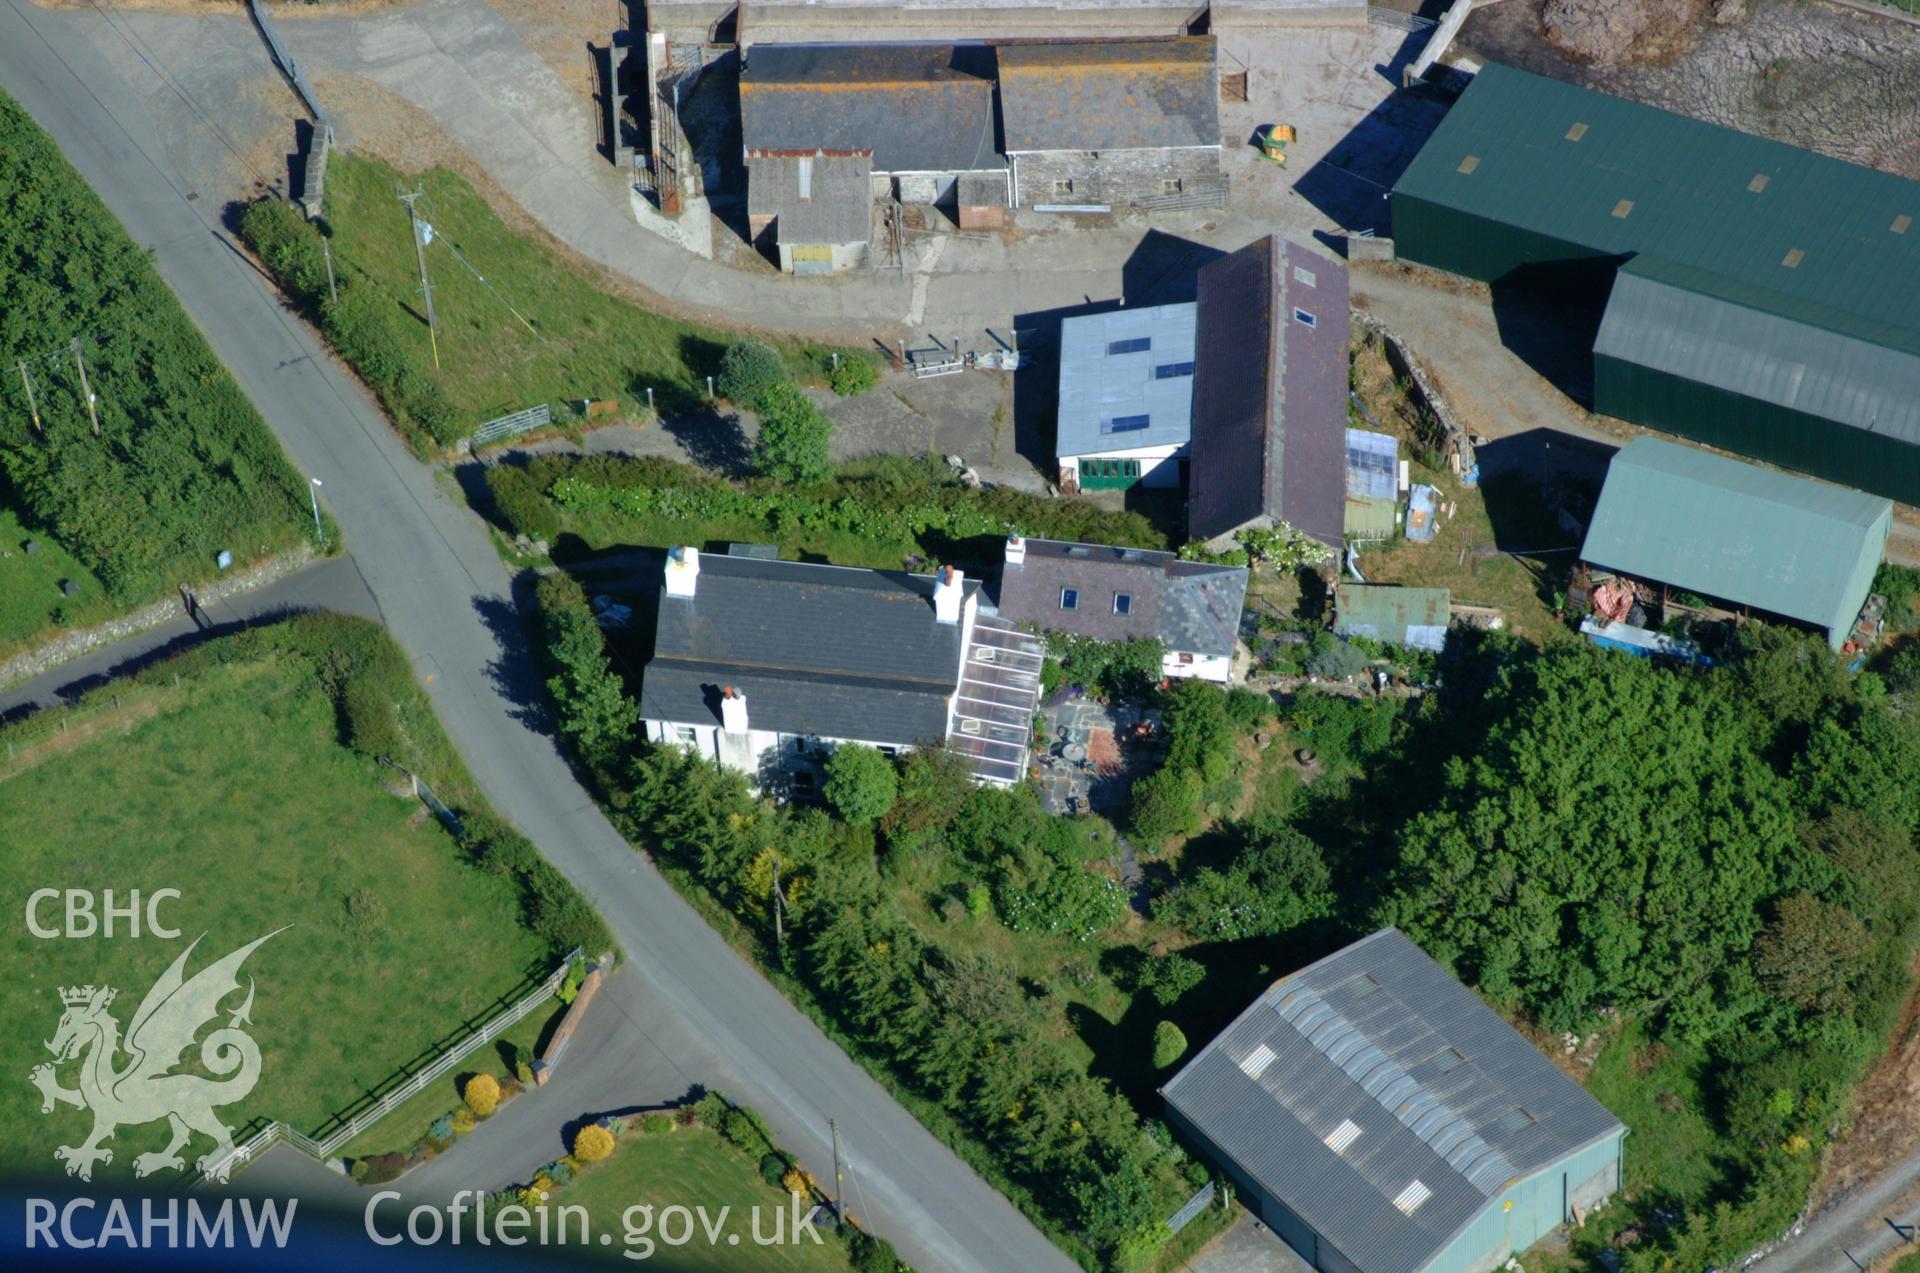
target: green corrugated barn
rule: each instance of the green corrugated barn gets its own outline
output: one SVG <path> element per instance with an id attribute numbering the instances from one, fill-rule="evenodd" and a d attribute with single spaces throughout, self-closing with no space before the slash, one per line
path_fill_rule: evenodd
<path id="1" fill-rule="evenodd" d="M 1644 436 L 1614 455 L 1581 552 L 1588 564 L 1805 623 L 1823 631 L 1836 649 L 1848 636 L 1869 592 L 1892 522 L 1890 501 Z"/>
<path id="2" fill-rule="evenodd" d="M 1920 183 L 1498 65 L 1489 65 L 1476 76 L 1391 193 L 1393 232 L 1398 257 L 1489 282 L 1611 288 L 1595 348 L 1595 408 L 1607 414 L 1920 505 L 1920 261 Z"/>

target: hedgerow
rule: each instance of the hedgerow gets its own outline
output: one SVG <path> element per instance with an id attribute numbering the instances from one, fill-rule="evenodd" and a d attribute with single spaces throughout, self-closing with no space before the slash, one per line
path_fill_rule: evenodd
<path id="1" fill-rule="evenodd" d="M 0 366 L 8 426 L 0 432 L 0 472 L 24 521 L 58 539 L 99 576 L 110 598 L 127 605 L 158 595 L 176 582 L 211 576 L 223 548 L 244 562 L 296 543 L 311 525 L 304 488 L 262 420 L 153 268 L 150 255 L 135 245 L 46 134 L 10 99 L 0 94 Z M 77 342 L 98 417 L 97 437 L 80 384 L 73 343 Z M 26 383 L 31 383 L 42 428 L 32 426 Z"/>

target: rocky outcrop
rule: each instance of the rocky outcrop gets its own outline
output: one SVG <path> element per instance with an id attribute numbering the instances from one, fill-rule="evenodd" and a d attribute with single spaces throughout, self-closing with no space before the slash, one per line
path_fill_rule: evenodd
<path id="1" fill-rule="evenodd" d="M 1581 62 L 1600 67 L 1617 66 L 1633 58 L 1650 37 L 1672 34 L 1692 21 L 1696 7 L 1687 0 L 1544 0 L 1542 22 L 1548 41 L 1561 52 Z"/>

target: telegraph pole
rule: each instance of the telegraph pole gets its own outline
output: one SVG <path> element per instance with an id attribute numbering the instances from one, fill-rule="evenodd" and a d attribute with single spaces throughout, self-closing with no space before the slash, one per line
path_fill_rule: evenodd
<path id="1" fill-rule="evenodd" d="M 89 385 L 84 365 L 79 337 L 75 337 L 71 344 L 71 349 L 76 359 L 81 384 L 89 412 L 94 436 L 100 436 L 100 432 L 94 398 Z"/>
<path id="2" fill-rule="evenodd" d="M 26 393 L 32 419 L 35 428 L 44 438 L 44 429 L 37 408 L 30 379 L 25 361 L 21 360 L 17 365 Z"/>
<path id="3" fill-rule="evenodd" d="M 776 856 L 772 864 L 772 889 L 776 923 L 776 932 L 777 948 L 784 949 L 784 926 L 783 922 L 784 902 L 780 882 L 780 870 L 778 860 Z"/>
<path id="4" fill-rule="evenodd" d="M 834 1188 L 833 1201 L 836 1224 L 844 1224 L 843 1177 L 842 1179 L 840 1142 L 836 1121 L 830 1118 L 830 1130 L 832 1135 Z"/>
<path id="5" fill-rule="evenodd" d="M 424 252 L 425 241 L 423 230 L 424 223 L 419 219 L 415 204 L 424 192 L 417 190 L 411 193 L 402 193 L 397 196 L 408 209 L 420 276 L 422 293 L 430 331 L 430 338 L 436 370 L 440 365 L 437 346 L 437 320 Z"/>

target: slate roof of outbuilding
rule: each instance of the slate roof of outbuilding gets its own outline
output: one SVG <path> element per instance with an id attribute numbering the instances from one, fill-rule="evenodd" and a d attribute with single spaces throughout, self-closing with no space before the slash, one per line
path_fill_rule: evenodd
<path id="1" fill-rule="evenodd" d="M 1235 646 L 1248 583 L 1247 569 L 1183 561 L 1171 553 L 1114 546 L 1028 539 L 1024 564 L 1002 566 L 996 602 L 1000 617 L 1050 630 L 1106 640 L 1159 639 L 1168 650 L 1218 657 L 1230 656 Z M 1076 589 L 1081 603 L 1072 611 L 1060 609 L 1061 589 Z M 1117 593 L 1131 597 L 1130 614 L 1118 615 L 1112 601 Z"/>
<path id="2" fill-rule="evenodd" d="M 750 216 L 775 215 L 777 241 L 788 244 L 844 244 L 869 241 L 872 211 L 871 179 L 872 161 L 869 155 L 822 155 L 808 156 L 748 157 L 748 210 Z M 801 197 L 801 162 L 811 162 L 806 198 Z"/>
<path id="3" fill-rule="evenodd" d="M 1215 48 L 1211 35 L 1160 39 L 1008 43 L 997 48 L 1002 116 L 1007 152 L 1145 149 L 1221 145 Z"/>
<path id="4" fill-rule="evenodd" d="M 1618 1120 L 1407 937 L 1392 928 L 1381 930 L 1274 984 L 1162 1089 L 1170 1106 L 1365 1273 L 1414 1273 L 1511 1183 L 1622 1131 Z M 1416 1180 L 1431 1193 L 1408 1215 L 1393 1201 Z M 1348 1120 L 1359 1130 L 1341 1151 L 1325 1142 Z M 1516 1108 L 1531 1119 L 1516 1127 Z"/>
<path id="5" fill-rule="evenodd" d="M 992 50 L 986 47 L 945 44 L 753 44 L 747 52 L 739 86 L 743 145 L 748 154 L 868 150 L 877 172 L 954 172 L 1005 167 L 996 147 Z"/>
<path id="6" fill-rule="evenodd" d="M 1348 274 L 1345 264 L 1269 235 L 1199 270 L 1196 319 L 1196 356 L 1189 477 L 1189 527 L 1194 538 L 1209 540 L 1263 517 L 1279 518 L 1325 544 L 1339 546 L 1344 534 L 1347 349 L 1350 314 Z M 1313 317 L 1311 325 L 1294 317 L 1296 309 Z"/>
<path id="7" fill-rule="evenodd" d="M 945 736 L 949 698 L 959 683 L 962 625 L 937 623 L 932 604 L 934 577 L 702 553 L 693 598 L 660 596 L 654 654 L 643 671 L 641 718 L 707 726 L 719 723 L 720 688 L 733 685 L 746 695 L 751 729 L 905 745 Z"/>

